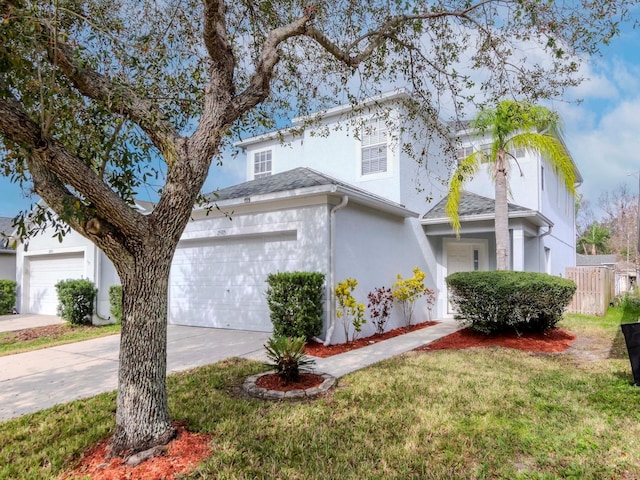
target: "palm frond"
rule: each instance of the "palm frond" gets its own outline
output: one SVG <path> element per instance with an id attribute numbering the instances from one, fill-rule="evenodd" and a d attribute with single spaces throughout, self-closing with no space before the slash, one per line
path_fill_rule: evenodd
<path id="1" fill-rule="evenodd" d="M 449 193 L 446 206 L 445 211 L 456 234 L 459 238 L 459 232 L 461 227 L 458 212 L 460 204 L 460 200 L 464 185 L 471 178 L 478 172 L 481 161 L 485 155 L 482 151 L 477 151 L 464 158 L 453 173 L 450 184 Z"/>
<path id="2" fill-rule="evenodd" d="M 508 145 L 514 148 L 524 148 L 539 152 L 542 156 L 549 164 L 553 168 L 560 173 L 568 190 L 572 195 L 576 195 L 576 168 L 563 142 L 554 136 L 550 135 L 533 132 L 524 132 L 513 137 L 508 141 Z"/>

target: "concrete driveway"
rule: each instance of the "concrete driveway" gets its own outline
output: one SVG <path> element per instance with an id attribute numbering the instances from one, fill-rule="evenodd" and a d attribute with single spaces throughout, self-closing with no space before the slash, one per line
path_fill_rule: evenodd
<path id="1" fill-rule="evenodd" d="M 57 316 L 45 315 L 23 314 L 16 314 L 14 315 L 0 315 L 0 332 L 15 331 L 24 329 L 52 325 L 67 323 Z"/>
<path id="2" fill-rule="evenodd" d="M 19 354 L 0 357 L 0 421 L 6 420 L 73 400 L 88 397 L 117 388 L 117 375 L 120 334 Z M 265 359 L 263 346 L 269 337 L 270 333 L 192 327 L 168 325 L 168 373 L 181 371 L 233 357 L 240 357 L 261 360 Z M 0 322 L 7 321 L 3 316 Z"/>

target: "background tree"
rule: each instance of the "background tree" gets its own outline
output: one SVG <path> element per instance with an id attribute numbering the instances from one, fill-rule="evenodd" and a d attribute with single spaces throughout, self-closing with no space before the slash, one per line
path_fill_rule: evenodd
<path id="1" fill-rule="evenodd" d="M 608 243 L 611 252 L 617 255 L 619 260 L 623 261 L 629 264 L 638 264 L 637 253 L 638 225 L 638 196 L 631 194 L 627 186 L 623 184 L 611 192 L 604 192 L 599 199 L 599 204 L 604 213 L 602 220 L 602 225 L 606 227 L 610 232 L 610 239 Z"/>
<path id="2" fill-rule="evenodd" d="M 609 228 L 596 221 L 590 225 L 578 240 L 577 244 L 578 246 L 579 252 L 587 255 L 606 254 L 611 251 L 609 243 L 611 238 L 611 234 Z"/>
<path id="3" fill-rule="evenodd" d="M 115 265 L 123 286 L 123 308 L 116 427 L 111 443 L 112 453 L 141 450 L 167 441 L 175 434 L 169 419 L 165 384 L 168 274 L 174 252 L 213 161 L 219 162 L 221 151 L 239 136 L 275 127 L 277 119 L 299 116 L 348 99 L 358 111 L 360 99 L 402 84 L 410 87 L 414 98 L 406 104 L 408 121 L 418 116 L 431 120 L 428 132 L 415 132 L 423 139 L 432 134 L 450 138 L 438 118 L 442 98 L 461 116 L 463 104 L 478 102 L 480 91 L 487 102 L 510 95 L 536 100 L 561 94 L 564 88 L 579 83 L 579 57 L 592 54 L 615 33 L 635 0 L 555 2 L 487 0 L 353 2 L 345 0 L 315 4 L 300 0 L 166 0 L 159 2 L 148 0 L 0 0 L 0 171 L 40 196 L 65 224 L 94 242 Z M 150 187 L 159 193 L 153 213 L 145 216 L 132 207 L 133 198 Z M 39 229 L 50 212 L 35 211 L 27 223 L 17 220 L 25 236 Z M 429 160 L 426 149 L 412 152 L 418 162 Z M 529 61 L 533 51 L 545 56 L 545 61 Z"/>
<path id="4" fill-rule="evenodd" d="M 586 231 L 592 223 L 596 222 L 596 218 L 589 200 L 588 200 L 578 193 L 575 198 L 575 211 L 576 233 L 576 239 L 580 238 Z M 577 241 L 576 246 L 577 251 L 579 246 Z"/>
<path id="5" fill-rule="evenodd" d="M 522 148 L 537 152 L 556 170 L 560 173 L 569 191 L 575 195 L 575 168 L 561 138 L 559 118 L 555 113 L 544 107 L 532 105 L 526 102 L 518 102 L 511 100 L 503 100 L 493 109 L 483 109 L 471 123 L 472 136 L 490 134 L 492 141 L 490 150 L 474 152 L 462 160 L 452 176 L 446 208 L 447 213 L 456 232 L 461 228 L 458 215 L 459 204 L 464 185 L 478 170 L 481 164 L 486 161 L 492 168 L 495 187 L 495 229 L 497 270 L 505 270 L 509 268 L 508 191 L 508 179 L 510 171 L 517 161 L 513 152 Z"/>

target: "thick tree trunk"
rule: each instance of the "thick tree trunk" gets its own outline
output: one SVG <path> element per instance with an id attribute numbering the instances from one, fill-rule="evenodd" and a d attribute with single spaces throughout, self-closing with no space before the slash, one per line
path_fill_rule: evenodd
<path id="1" fill-rule="evenodd" d="M 507 270 L 509 267 L 509 237 L 508 214 L 507 191 L 507 169 L 504 152 L 500 150 L 497 156 L 495 170 L 495 227 L 496 249 L 496 270 Z"/>
<path id="2" fill-rule="evenodd" d="M 116 430 L 111 441 L 111 456 L 145 450 L 157 445 L 166 444 L 175 434 L 169 416 L 166 385 L 168 281 L 173 249 L 170 254 L 164 249 L 152 248 L 148 246 L 125 271 L 119 271 L 123 289 L 123 308 L 116 420 Z"/>

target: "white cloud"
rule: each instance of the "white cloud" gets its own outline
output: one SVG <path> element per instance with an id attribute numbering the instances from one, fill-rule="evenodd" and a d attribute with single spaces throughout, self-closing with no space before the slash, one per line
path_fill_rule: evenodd
<path id="1" fill-rule="evenodd" d="M 597 206 L 600 195 L 606 191 L 612 192 L 622 184 L 627 184 L 632 192 L 636 193 L 638 181 L 636 174 L 640 165 L 638 161 L 638 142 L 640 131 L 640 96 L 610 105 L 610 109 L 590 126 L 585 122 L 579 121 L 579 113 L 593 117 L 587 106 L 572 107 L 568 110 L 572 113 L 569 121 L 565 120 L 567 143 L 584 177 L 584 183 L 580 190 L 590 201 L 593 206 Z"/>

